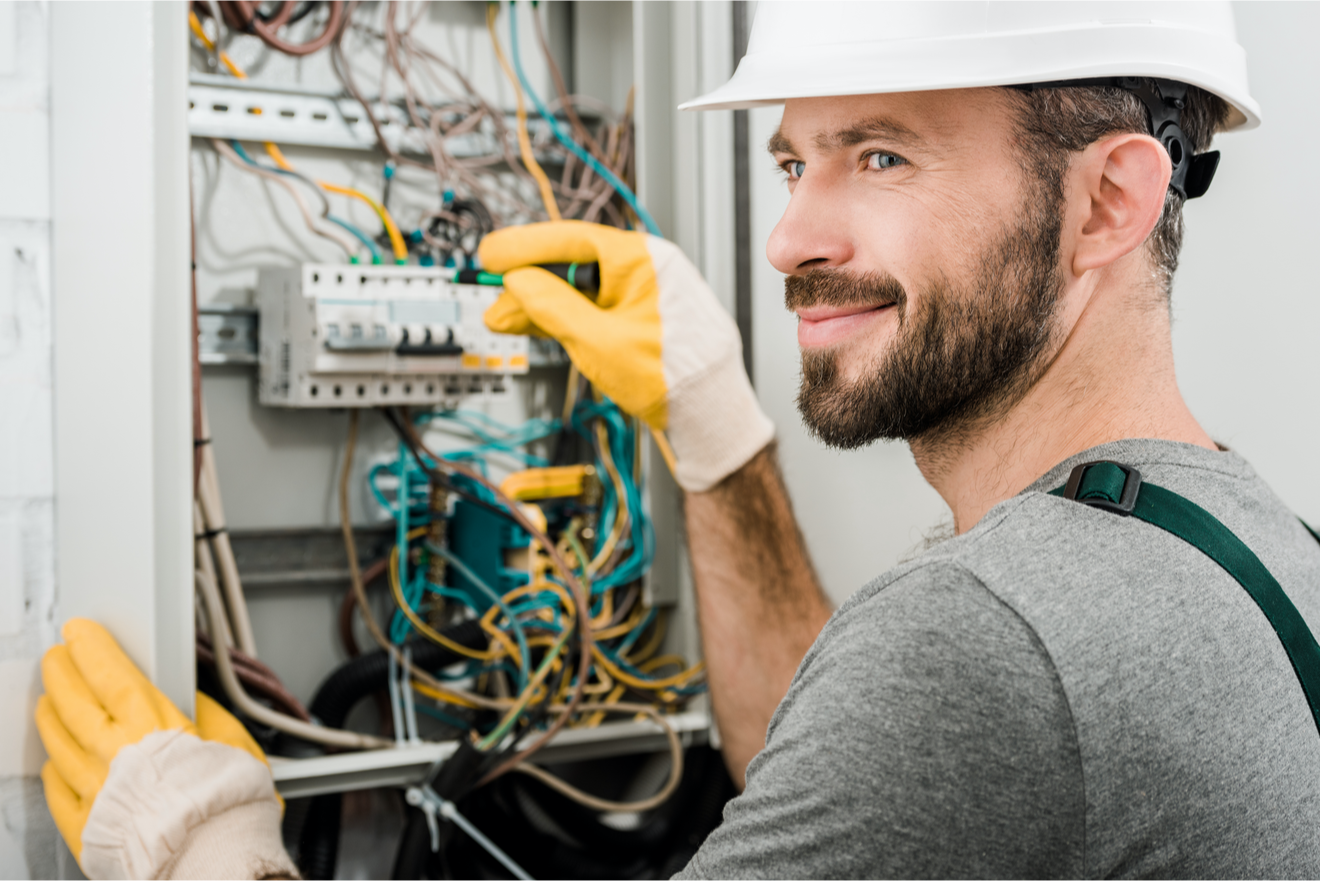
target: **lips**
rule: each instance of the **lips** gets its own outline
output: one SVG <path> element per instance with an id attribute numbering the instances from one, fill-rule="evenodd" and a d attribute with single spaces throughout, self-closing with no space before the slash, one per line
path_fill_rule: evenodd
<path id="1" fill-rule="evenodd" d="M 798 334 L 799 345 L 804 348 L 832 346 L 862 332 L 885 318 L 893 308 L 893 303 L 844 307 L 812 307 L 796 310 L 799 317 Z"/>

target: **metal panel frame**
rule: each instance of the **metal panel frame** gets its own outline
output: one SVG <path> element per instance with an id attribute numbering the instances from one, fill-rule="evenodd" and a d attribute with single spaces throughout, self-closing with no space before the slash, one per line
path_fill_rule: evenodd
<path id="1" fill-rule="evenodd" d="M 382 750 L 331 755 L 306 759 L 272 759 L 272 771 L 279 792 L 286 798 L 298 798 L 332 792 L 391 786 L 403 787 L 420 783 L 435 762 L 450 757 L 458 745 L 450 741 Z M 595 728 L 572 729 L 561 732 L 538 755 L 537 762 L 564 762 L 666 749 L 667 739 L 652 722 L 614 722 Z M 684 746 L 706 742 L 707 718 L 705 712 L 689 712 L 666 718 L 679 734 Z"/>
<path id="2" fill-rule="evenodd" d="M 182 4 L 111 4 L 72 2 L 51 5 L 51 131 L 55 420 L 56 540 L 59 617 L 85 616 L 105 623 L 140 667 L 187 713 L 192 709 L 194 692 L 191 505 L 191 431 L 188 171 L 186 6 Z"/>

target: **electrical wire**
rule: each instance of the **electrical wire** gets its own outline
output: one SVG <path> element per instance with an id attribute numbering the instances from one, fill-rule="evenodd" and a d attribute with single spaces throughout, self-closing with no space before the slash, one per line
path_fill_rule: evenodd
<path id="1" fill-rule="evenodd" d="M 508 509 L 508 515 L 534 539 L 540 542 L 552 565 L 569 589 L 579 610 L 590 609 L 586 591 L 553 542 L 499 488 L 477 473 L 438 458 L 427 449 L 406 416 L 402 418 L 389 407 L 383 410 L 387 420 L 409 447 L 419 464 L 440 484 L 455 485 L 448 475 L 460 475 L 484 488 L 502 505 Z M 582 702 L 591 666 L 593 641 L 590 626 L 575 626 L 580 644 L 576 684 L 571 687 L 564 714 L 556 717 L 549 727 L 511 759 L 498 767 L 496 776 L 538 751 L 561 730 Z M 437 468 L 431 468 L 427 461 L 434 462 Z"/>
<path id="2" fill-rule="evenodd" d="M 212 143 L 217 152 L 228 161 L 245 171 L 256 174 L 265 179 L 273 181 L 285 189 L 294 199 L 308 228 L 315 234 L 332 242 L 342 249 L 351 257 L 355 257 L 357 249 L 353 240 L 331 230 L 321 228 L 314 222 L 313 217 L 306 203 L 293 185 L 276 173 L 263 168 L 250 160 L 245 162 L 231 146 L 218 139 L 213 139 Z M 337 222 L 334 218 L 327 217 L 326 219 Z"/>
<path id="3" fill-rule="evenodd" d="M 204 529 L 203 540 L 209 539 L 218 562 L 219 580 L 223 587 L 234 644 L 253 659 L 258 656 L 255 639 L 237 566 L 227 531 L 212 443 L 203 444 L 203 466 L 198 486 L 196 500 L 202 514 Z M 209 420 L 204 404 L 201 411 L 203 438 L 210 439 Z"/>
<path id="4" fill-rule="evenodd" d="M 579 141 L 583 142 L 592 153 L 604 158 L 601 148 L 584 125 L 571 100 L 561 70 L 550 49 L 541 17 L 535 13 L 535 5 L 532 17 L 539 44 L 548 67 L 562 106 Z"/>
<path id="5" fill-rule="evenodd" d="M 281 4 L 279 11 L 268 22 L 259 14 L 256 3 L 251 0 L 223 0 L 219 4 L 224 14 L 232 19 L 236 29 L 254 34 L 268 46 L 282 53 L 298 57 L 309 55 L 325 47 L 337 36 L 344 22 L 344 3 L 340 0 L 333 0 L 328 4 L 330 10 L 325 26 L 320 34 L 307 42 L 298 44 L 287 42 L 278 36 L 278 29 L 291 21 L 294 4 L 287 1 Z"/>
<path id="6" fill-rule="evenodd" d="M 681 741 L 673 727 L 648 703 L 616 703 L 591 704 L 591 709 L 602 712 L 628 712 L 646 715 L 662 729 L 668 742 L 671 758 L 670 774 L 664 787 L 652 797 L 631 802 L 620 802 L 597 797 L 583 791 L 536 765 L 520 762 L 509 769 L 533 777 L 571 799 L 593 810 L 605 812 L 643 812 L 657 807 L 670 798 L 681 780 L 683 771 L 683 753 Z M 481 780 L 482 784 L 499 775 L 493 772 Z M 556 708 L 552 708 L 552 712 L 561 712 Z"/>
<path id="7" fill-rule="evenodd" d="M 340 522 L 352 588 L 356 597 L 361 615 L 369 633 L 381 648 L 395 656 L 396 662 L 403 664 L 404 660 L 398 648 L 386 636 L 375 617 L 366 594 L 358 559 L 349 510 L 349 483 L 357 440 L 359 410 L 353 408 L 349 413 L 349 426 L 339 484 L 339 504 Z M 450 696 L 469 705 L 490 709 L 502 709 L 507 706 L 507 701 L 493 699 L 447 685 L 424 671 L 413 666 L 410 671 L 412 676 L 434 692 Z"/>
<path id="8" fill-rule="evenodd" d="M 509 10 L 511 53 L 518 79 L 540 115 L 545 119 L 555 137 L 566 148 L 606 180 L 634 211 L 649 233 L 656 236 L 662 235 L 658 226 L 630 188 L 615 174 L 579 145 L 563 130 L 558 121 L 547 109 L 535 92 L 527 78 L 521 64 L 516 17 L 515 0 L 511 0 Z M 492 7 L 488 7 L 488 17 L 493 37 L 494 31 Z"/>
<path id="9" fill-rule="evenodd" d="M 327 191 L 356 198 L 368 205 L 378 216 L 386 230 L 392 247 L 396 263 L 401 265 L 406 264 L 408 257 L 407 247 L 397 225 L 388 211 L 378 202 L 360 190 L 335 184 L 318 179 L 317 184 Z M 279 148 L 268 141 L 265 145 L 268 153 L 281 169 L 291 172 L 296 171 Z"/>
<path id="10" fill-rule="evenodd" d="M 238 677 L 243 684 L 276 705 L 280 710 L 293 717 L 310 722 L 311 718 L 304 706 L 292 695 L 269 667 L 230 646 L 228 651 Z M 212 666 L 216 664 L 214 648 L 206 633 L 197 633 L 196 652 L 198 660 Z"/>
<path id="11" fill-rule="evenodd" d="M 222 687 L 239 712 L 259 723 L 310 741 L 334 746 L 358 749 L 370 749 L 394 746 L 393 741 L 360 733 L 318 726 L 271 709 L 252 699 L 243 688 L 227 651 L 214 652 L 217 671 Z M 207 615 L 213 626 L 225 613 L 216 582 L 198 569 L 194 573 L 196 585 L 207 609 Z M 213 644 L 216 636 L 212 633 Z"/>
<path id="12" fill-rule="evenodd" d="M 500 45 L 495 24 L 498 14 L 498 5 L 488 2 L 487 11 L 487 24 L 494 50 L 499 63 L 513 87 L 515 94 L 518 141 L 524 165 L 537 182 L 545 209 L 551 221 L 559 221 L 561 216 L 549 179 L 533 154 L 527 127 L 527 118 L 522 89 L 519 84 L 521 74 L 515 75 Z M 516 35 L 513 41 L 514 60 L 517 64 Z M 511 23 L 512 32 L 516 34 L 516 26 Z M 510 11 L 511 22 L 514 14 L 511 6 Z"/>
<path id="13" fill-rule="evenodd" d="M 359 190 L 322 181 L 315 181 L 316 185 L 327 191 L 356 198 L 364 202 L 379 216 L 390 240 L 396 263 L 406 264 L 408 256 L 407 247 L 395 222 L 385 207 Z M 264 146 L 281 171 L 309 180 L 292 166 L 277 145 L 272 142 L 265 142 Z M 359 231 L 343 220 L 330 216 L 327 208 L 323 216 L 354 234 L 372 250 L 374 258 L 378 261 L 380 253 L 373 243 Z M 214 50 L 217 46 L 205 33 L 195 12 L 189 11 L 189 24 L 194 33 L 209 49 Z M 219 53 L 220 59 L 237 79 L 247 79 L 247 74 L 224 53 Z M 305 204 L 294 193 L 306 219 L 308 215 Z M 243 153 L 243 158 L 254 168 L 262 168 Z M 319 230 L 308 219 L 308 224 L 316 233 L 331 238 Z M 332 4 L 337 11 L 335 15 L 342 14 L 342 4 Z M 326 42 L 335 35 L 328 28 Z M 346 249 L 351 255 L 353 251 L 351 246 Z"/>
<path id="14" fill-rule="evenodd" d="M 665 433 L 648 423 L 648 427 L 657 448 L 671 474 L 677 481 L 677 463 L 675 455 Z"/>
<path id="15" fill-rule="evenodd" d="M 329 213 L 329 203 L 320 183 L 293 168 L 273 167 L 262 166 L 250 156 L 237 140 L 231 140 L 228 145 L 247 165 L 248 169 L 256 169 L 268 175 L 274 175 L 294 178 L 304 183 L 316 194 L 322 205 L 322 214 L 323 218 L 345 229 L 370 250 L 373 264 L 381 264 L 381 251 L 375 242 L 356 226 L 336 216 Z M 276 145 L 268 142 L 265 145 L 269 153 L 272 149 L 283 158 Z"/>

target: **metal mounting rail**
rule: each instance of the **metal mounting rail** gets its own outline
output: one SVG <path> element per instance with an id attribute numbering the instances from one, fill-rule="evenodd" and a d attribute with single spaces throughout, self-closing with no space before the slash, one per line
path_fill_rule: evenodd
<path id="1" fill-rule="evenodd" d="M 404 787 L 420 783 L 435 761 L 448 757 L 457 749 L 454 741 L 299 759 L 269 757 L 278 792 L 286 798 L 299 798 L 328 793 L 383 787 Z M 571 729 L 562 732 L 538 754 L 538 761 L 559 762 L 663 750 L 668 740 L 653 722 L 645 721 L 628 721 L 605 724 L 595 728 Z M 684 746 L 707 742 L 709 718 L 705 712 L 687 712 L 665 718 L 679 734 Z"/>
<path id="2" fill-rule="evenodd" d="M 188 122 L 192 136 L 371 151 L 377 148 L 376 136 L 362 104 L 352 97 L 290 86 L 270 84 L 206 74 L 194 74 L 190 77 Z M 379 101 L 371 105 L 387 143 L 397 152 L 418 155 L 430 155 L 419 130 L 410 126 L 404 105 Z M 446 153 L 458 159 L 495 155 L 502 152 L 494 134 L 484 129 L 449 137 L 445 142 Z M 551 136 L 543 119 L 528 119 L 528 128 L 534 142 L 545 141 Z M 516 124 L 512 113 L 506 118 L 510 132 Z"/>

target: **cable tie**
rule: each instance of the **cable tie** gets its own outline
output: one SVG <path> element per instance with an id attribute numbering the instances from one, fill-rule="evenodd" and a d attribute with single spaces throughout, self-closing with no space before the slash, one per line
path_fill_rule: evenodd
<path id="1" fill-rule="evenodd" d="M 214 529 L 208 530 L 195 535 L 195 540 L 209 540 L 219 535 L 228 532 L 227 527 L 222 527 Z"/>
<path id="2" fill-rule="evenodd" d="M 208 445 L 212 442 L 212 438 L 209 437 L 205 438 L 195 438 L 193 441 L 193 445 L 195 449 Z"/>

